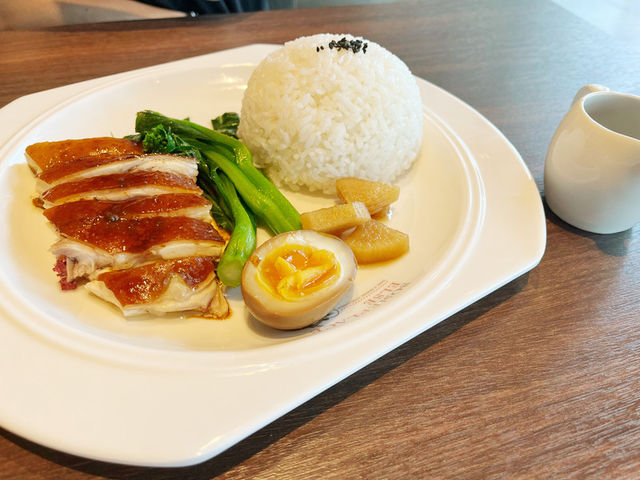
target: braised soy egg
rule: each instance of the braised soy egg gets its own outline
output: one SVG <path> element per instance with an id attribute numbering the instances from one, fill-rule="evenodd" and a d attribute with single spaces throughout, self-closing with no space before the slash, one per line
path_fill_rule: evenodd
<path id="1" fill-rule="evenodd" d="M 319 320 L 332 310 L 351 287 L 356 276 L 357 264 L 351 249 L 339 238 L 326 234 L 305 230 L 282 233 L 273 237 L 258 247 L 247 261 L 243 269 L 241 289 L 245 304 L 254 317 L 263 323 L 277 329 L 289 330 L 302 328 L 310 325 Z"/>

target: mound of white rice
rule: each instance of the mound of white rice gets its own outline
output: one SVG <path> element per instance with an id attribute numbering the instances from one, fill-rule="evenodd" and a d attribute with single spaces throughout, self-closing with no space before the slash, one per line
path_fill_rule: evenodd
<path id="1" fill-rule="evenodd" d="M 290 41 L 264 59 L 257 67 L 250 78 L 243 98 L 238 135 L 251 151 L 255 162 L 278 185 L 296 189 L 306 187 L 312 191 L 335 192 L 335 179 L 342 177 L 356 177 L 388 183 L 392 183 L 409 168 L 417 156 L 422 140 L 422 105 L 416 81 L 406 65 L 397 57 L 376 43 L 348 35 L 319 34 Z"/>

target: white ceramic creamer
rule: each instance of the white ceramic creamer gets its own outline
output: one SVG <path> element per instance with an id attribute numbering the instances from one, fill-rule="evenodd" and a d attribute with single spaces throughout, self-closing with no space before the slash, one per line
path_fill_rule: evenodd
<path id="1" fill-rule="evenodd" d="M 561 122 L 552 139 L 547 154 L 544 173 L 545 197 L 550 209 L 568 223 L 586 231 L 605 234 L 627 230 L 640 221 L 640 97 L 611 91 L 599 85 L 588 85 L 579 90 L 569 111 Z"/>

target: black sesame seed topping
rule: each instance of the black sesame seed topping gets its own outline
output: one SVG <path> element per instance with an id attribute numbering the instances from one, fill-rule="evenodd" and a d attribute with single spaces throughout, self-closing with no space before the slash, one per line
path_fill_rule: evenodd
<path id="1" fill-rule="evenodd" d="M 338 51 L 343 50 L 347 50 L 351 51 L 355 54 L 361 51 L 365 54 L 368 47 L 368 44 L 359 39 L 348 40 L 345 36 L 339 40 L 331 40 L 328 45 L 329 50 L 334 48 Z M 315 48 L 318 53 L 320 49 L 324 50 L 324 46 L 319 46 Z"/>

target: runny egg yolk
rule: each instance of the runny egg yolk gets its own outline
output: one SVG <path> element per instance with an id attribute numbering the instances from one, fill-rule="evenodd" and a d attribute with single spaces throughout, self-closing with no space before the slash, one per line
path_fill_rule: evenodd
<path id="1" fill-rule="evenodd" d="M 271 251 L 258 265 L 258 279 L 271 293 L 286 300 L 293 301 L 301 299 L 308 295 L 334 284 L 340 276 L 340 265 L 334 253 L 328 250 L 316 248 L 310 245 L 286 244 Z"/>

